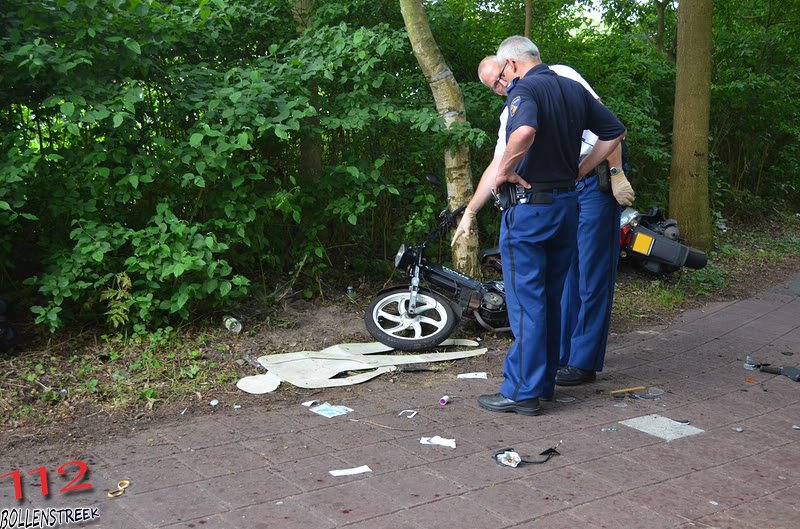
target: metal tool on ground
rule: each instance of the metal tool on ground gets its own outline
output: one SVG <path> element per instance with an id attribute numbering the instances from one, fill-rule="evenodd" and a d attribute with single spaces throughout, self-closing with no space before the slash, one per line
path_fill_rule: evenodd
<path id="1" fill-rule="evenodd" d="M 800 370 L 796 367 L 780 367 L 766 365 L 762 365 L 759 371 L 774 374 L 783 375 L 795 381 L 800 381 Z"/>

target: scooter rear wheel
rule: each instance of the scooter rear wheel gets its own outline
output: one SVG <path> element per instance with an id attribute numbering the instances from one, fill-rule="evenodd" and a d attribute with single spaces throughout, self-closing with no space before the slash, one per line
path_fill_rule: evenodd
<path id="1" fill-rule="evenodd" d="M 409 314 L 410 293 L 407 287 L 383 292 L 374 299 L 366 309 L 365 324 L 368 331 L 379 342 L 399 350 L 417 351 L 434 347 L 449 337 L 460 321 L 447 298 L 429 289 L 419 289 L 415 314 Z"/>

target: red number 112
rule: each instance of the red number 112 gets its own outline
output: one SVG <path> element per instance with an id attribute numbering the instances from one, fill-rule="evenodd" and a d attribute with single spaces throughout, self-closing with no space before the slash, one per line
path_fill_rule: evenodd
<path id="1" fill-rule="evenodd" d="M 66 493 L 79 490 L 83 490 L 93 488 L 92 484 L 88 482 L 82 483 L 78 483 L 85 475 L 88 469 L 86 463 L 82 461 L 70 461 L 60 466 L 57 470 L 58 474 L 66 476 L 67 474 L 65 469 L 70 466 L 78 466 L 78 471 L 76 476 L 58 491 L 61 493 Z M 1 479 L 12 475 L 13 479 L 15 497 L 18 501 L 23 499 L 22 479 L 20 470 L 17 470 L 0 475 Z M 27 474 L 33 474 L 38 473 L 41 483 L 41 494 L 46 497 L 49 495 L 49 486 L 47 468 L 43 466 L 29 470 Z"/>

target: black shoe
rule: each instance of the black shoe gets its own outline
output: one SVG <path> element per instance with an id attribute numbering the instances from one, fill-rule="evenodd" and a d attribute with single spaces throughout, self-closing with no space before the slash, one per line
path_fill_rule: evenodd
<path id="1" fill-rule="evenodd" d="M 479 397 L 478 402 L 481 407 L 490 411 L 503 412 L 515 412 L 524 415 L 534 416 L 539 415 L 542 411 L 538 398 L 529 399 L 520 401 L 516 401 L 509 399 L 498 393 L 490 395 L 483 395 Z"/>
<path id="2" fill-rule="evenodd" d="M 595 381 L 596 377 L 596 373 L 571 366 L 567 366 L 566 368 L 560 368 L 557 372 L 555 385 L 566 386 L 573 386 L 583 384 L 583 383 Z"/>

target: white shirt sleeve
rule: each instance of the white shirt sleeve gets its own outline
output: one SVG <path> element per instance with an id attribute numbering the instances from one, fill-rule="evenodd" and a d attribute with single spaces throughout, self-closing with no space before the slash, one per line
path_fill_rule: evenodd
<path id="1" fill-rule="evenodd" d="M 565 65 L 551 65 L 550 69 L 554 71 L 557 75 L 571 79 L 578 82 L 591 93 L 594 98 L 599 100 L 600 98 L 588 83 L 577 71 L 570 67 Z M 599 138 L 589 130 L 584 130 L 582 136 L 581 157 L 585 156 L 594 145 Z"/>
<path id="2" fill-rule="evenodd" d="M 500 116 L 500 123 L 498 131 L 498 139 L 495 148 L 494 153 L 494 157 L 502 156 L 505 150 L 507 141 L 506 135 L 506 131 L 508 116 L 508 107 L 504 106 Z"/>

